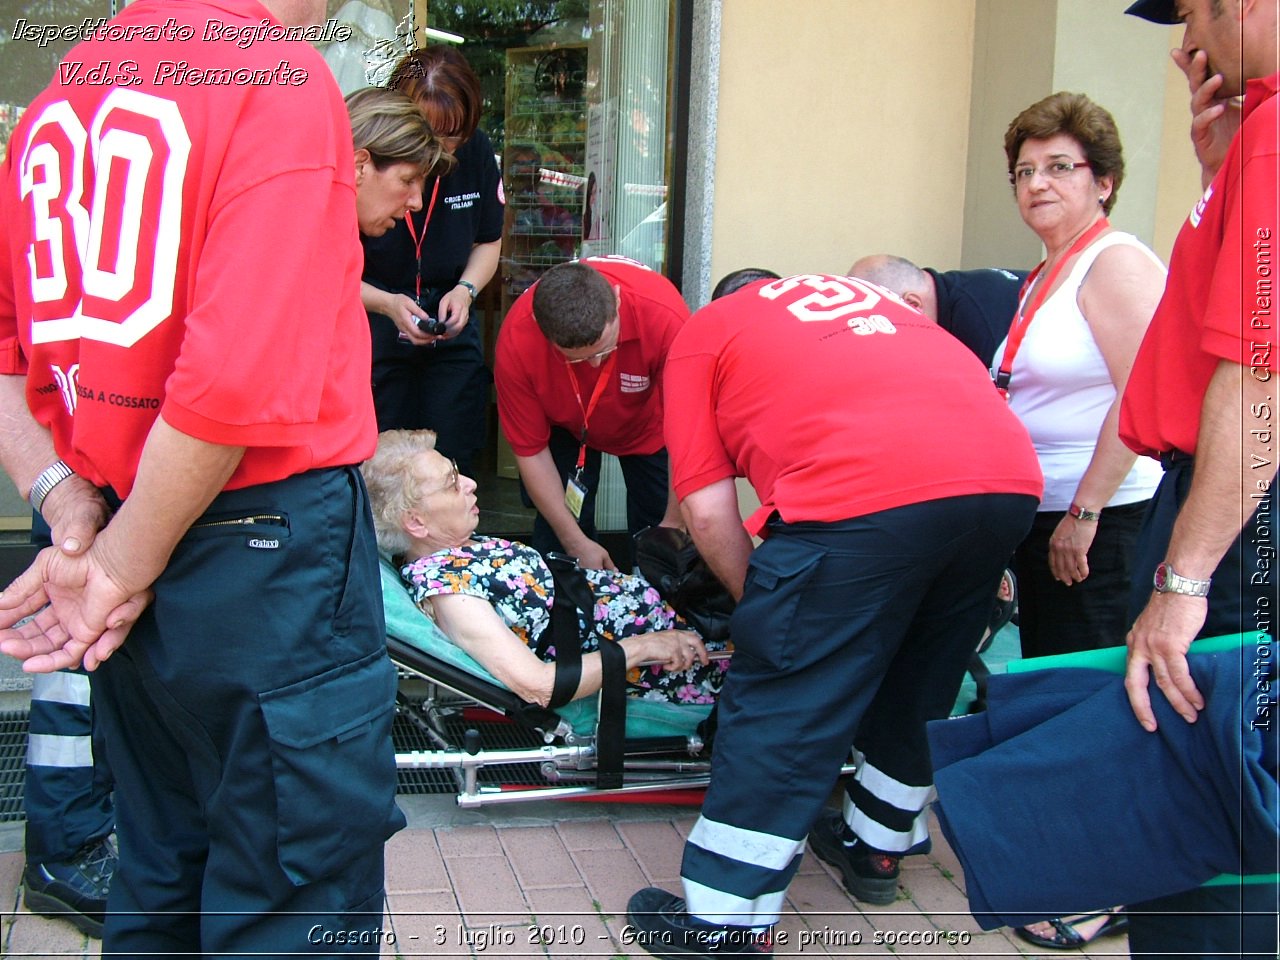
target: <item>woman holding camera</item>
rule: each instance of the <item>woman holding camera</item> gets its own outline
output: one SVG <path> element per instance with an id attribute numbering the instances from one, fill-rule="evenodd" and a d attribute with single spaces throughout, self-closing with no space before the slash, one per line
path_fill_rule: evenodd
<path id="1" fill-rule="evenodd" d="M 389 85 L 412 98 L 446 150 L 457 161 L 449 174 L 427 178 L 422 193 L 422 207 L 379 238 L 366 237 L 362 298 L 369 315 L 373 349 L 372 380 L 379 430 L 431 428 L 437 432 L 439 449 L 469 474 L 485 439 L 490 373 L 485 366 L 480 333 L 470 321 L 474 299 L 496 272 L 503 224 L 503 199 L 500 173 L 490 140 L 478 126 L 482 99 L 478 78 L 463 56 L 453 46 L 437 45 L 410 52 L 395 68 Z"/>

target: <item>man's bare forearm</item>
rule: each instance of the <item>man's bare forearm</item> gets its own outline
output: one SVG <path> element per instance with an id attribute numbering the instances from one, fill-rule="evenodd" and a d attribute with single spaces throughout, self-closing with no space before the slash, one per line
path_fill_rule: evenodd
<path id="1" fill-rule="evenodd" d="M 521 478 L 536 509 L 548 523 L 564 548 L 571 552 L 583 542 L 588 540 L 565 504 L 565 489 L 549 449 L 545 449 L 530 457 L 516 457 Z"/>
<path id="2" fill-rule="evenodd" d="M 750 537 L 743 526 L 737 500 L 736 484 L 731 477 L 697 490 L 687 496 L 680 505 L 690 534 L 701 555 L 728 590 L 735 600 L 741 599 L 748 565 L 753 546 Z"/>
<path id="3" fill-rule="evenodd" d="M 1272 439 L 1277 411 L 1273 390 L 1277 376 L 1262 368 L 1248 369 L 1228 361 L 1220 361 L 1205 395 L 1191 488 L 1174 526 L 1166 557 L 1179 574 L 1198 579 L 1209 578 L 1276 476 L 1276 446 Z"/>
<path id="4" fill-rule="evenodd" d="M 0 463 L 24 499 L 28 496 L 32 485 L 41 472 L 57 460 L 51 433 L 34 419 L 30 412 L 25 395 L 26 378 L 22 376 L 4 375 L 0 377 L 0 435 L 5 438 L 0 447 Z"/>

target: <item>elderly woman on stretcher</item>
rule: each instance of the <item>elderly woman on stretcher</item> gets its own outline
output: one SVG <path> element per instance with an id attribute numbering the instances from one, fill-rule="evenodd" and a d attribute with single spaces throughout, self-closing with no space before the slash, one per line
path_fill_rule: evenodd
<path id="1" fill-rule="evenodd" d="M 380 549 L 395 562 L 413 599 L 449 639 L 520 697 L 545 706 L 551 699 L 555 674 L 555 646 L 546 646 L 541 659 L 535 651 L 544 632 L 550 628 L 555 588 L 551 571 L 539 553 L 525 544 L 477 534 L 476 481 L 458 473 L 457 465 L 436 451 L 432 431 L 390 430 L 380 435 L 376 453 L 362 468 L 370 496 Z M 585 570 L 593 596 L 596 629 L 584 632 L 581 679 L 574 699 L 597 692 L 601 684 L 600 636 L 618 643 L 626 655 L 628 695 L 681 703 L 712 703 L 722 687 L 728 660 L 710 661 L 707 646 L 642 577 L 605 570 Z"/>

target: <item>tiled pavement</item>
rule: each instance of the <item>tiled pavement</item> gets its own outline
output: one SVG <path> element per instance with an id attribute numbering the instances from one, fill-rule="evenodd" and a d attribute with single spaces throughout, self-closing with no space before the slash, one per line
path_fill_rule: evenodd
<path id="1" fill-rule="evenodd" d="M 625 905 L 633 890 L 651 884 L 677 891 L 681 844 L 696 816 L 689 808 L 568 803 L 506 806 L 465 812 L 454 809 L 450 798 L 403 798 L 411 824 L 388 843 L 384 957 L 459 957 L 480 960 L 505 957 L 592 958 L 646 957 L 645 951 L 627 941 Z M 837 956 L 966 957 L 1040 955 L 1006 931 L 982 932 L 967 912 L 960 867 L 945 843 L 936 838 L 934 853 L 905 861 L 898 902 L 881 908 L 853 901 L 827 866 L 808 854 L 790 890 L 775 951 L 780 955 Z M 27 914 L 20 904 L 21 852 L 0 853 L 0 957 L 100 957 L 100 946 L 64 922 Z M 1128 956 L 1124 938 L 1103 938 L 1077 957 Z M 280 955 L 321 956 L 282 944 Z"/>

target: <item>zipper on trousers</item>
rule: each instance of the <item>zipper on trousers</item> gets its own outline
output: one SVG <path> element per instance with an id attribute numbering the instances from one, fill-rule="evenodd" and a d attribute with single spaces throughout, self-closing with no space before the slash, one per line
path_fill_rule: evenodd
<path id="1" fill-rule="evenodd" d="M 192 529 L 211 528 L 223 526 L 263 525 L 287 526 L 287 521 L 283 516 L 275 514 L 250 515 L 250 516 L 198 522 L 192 525 Z"/>

